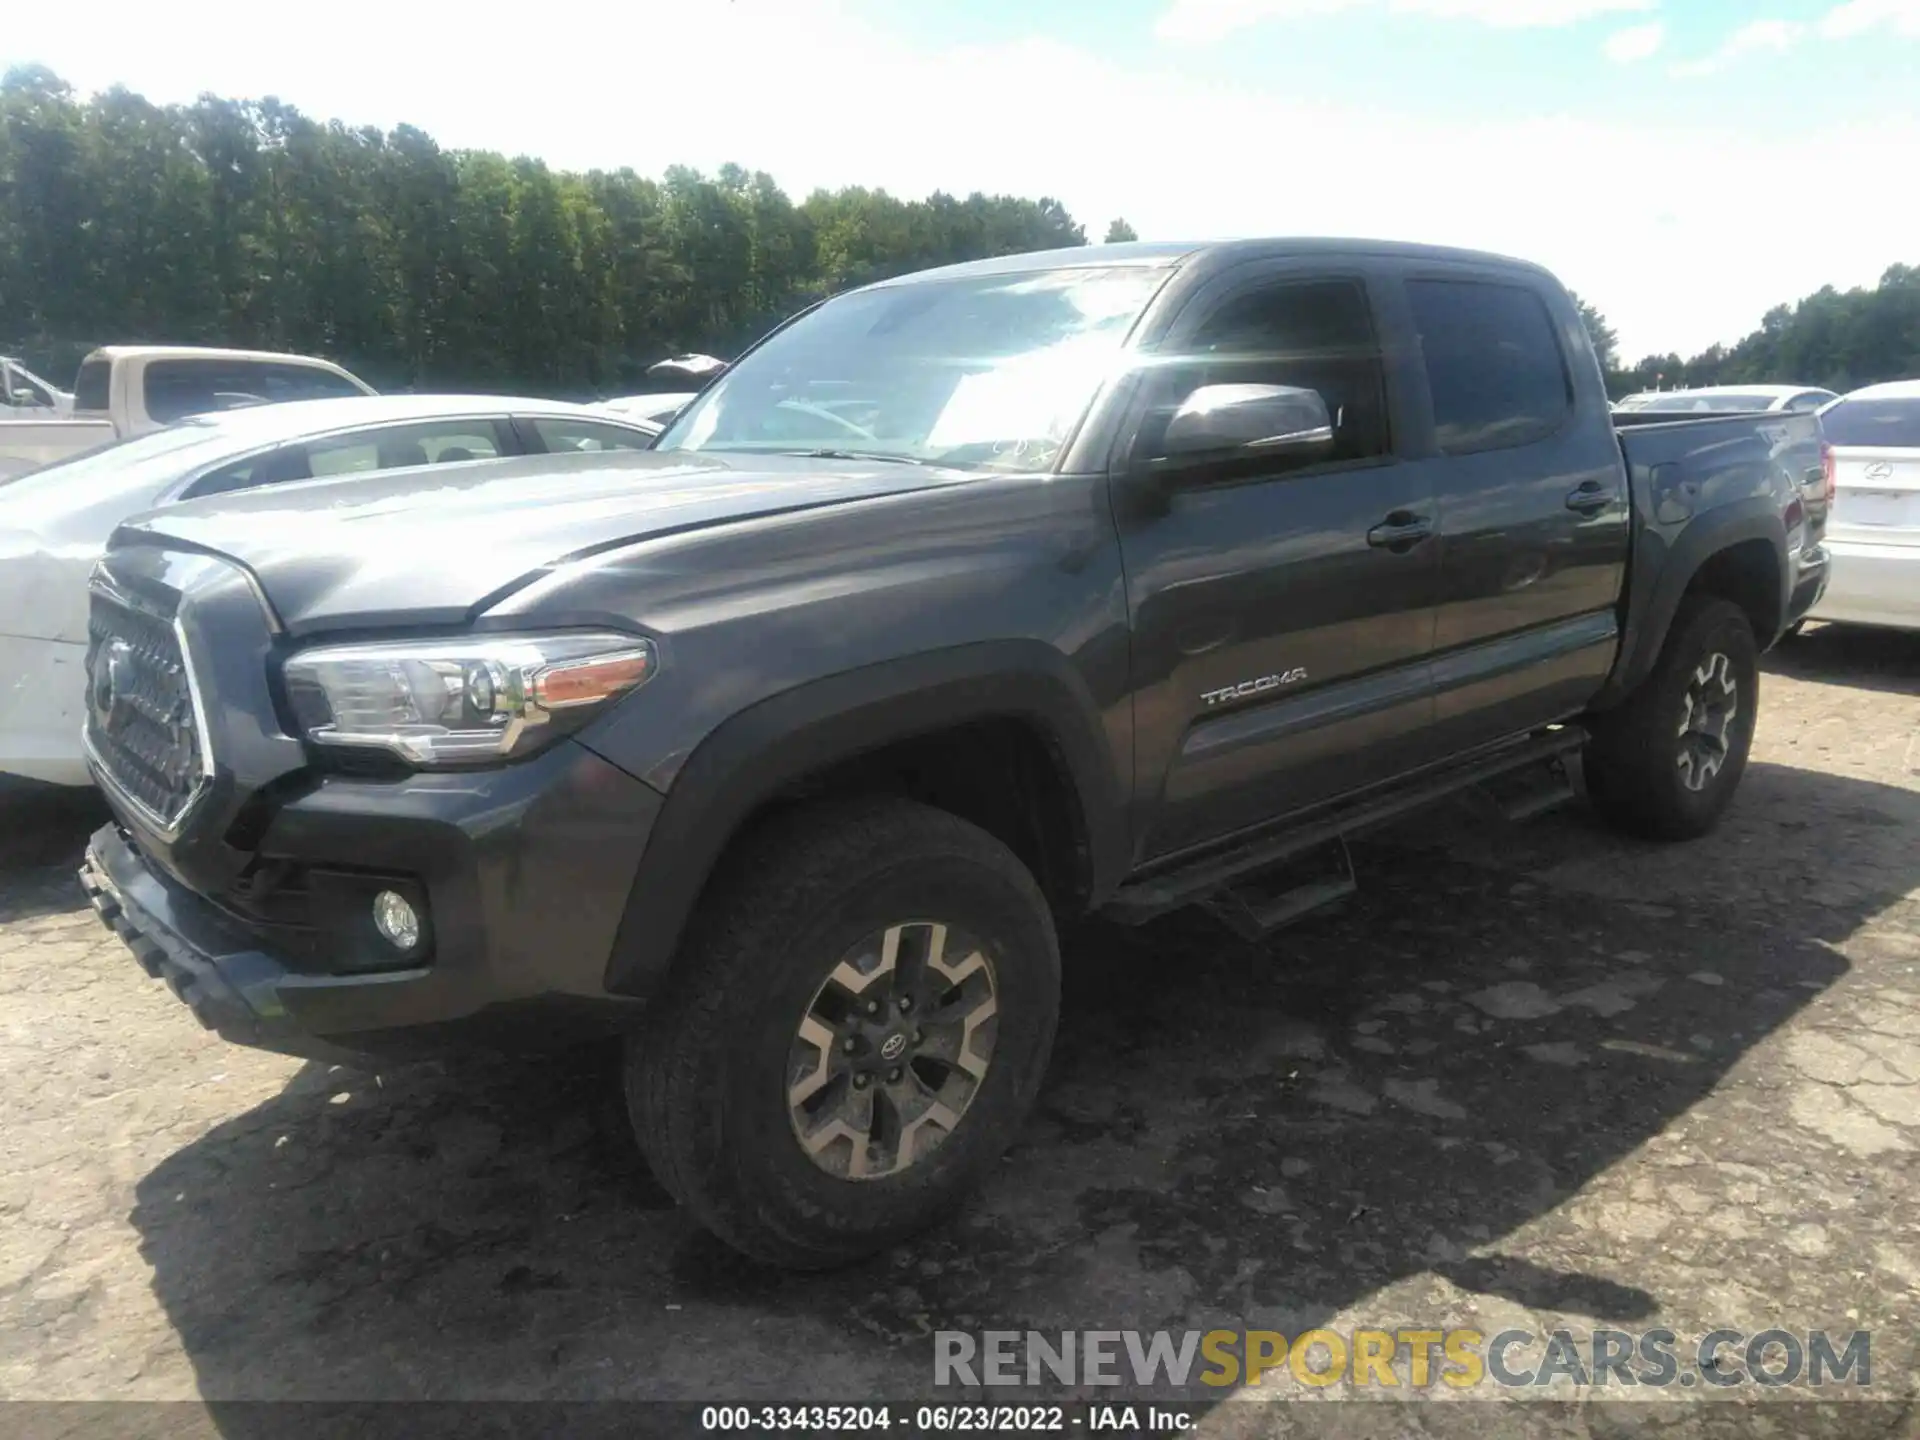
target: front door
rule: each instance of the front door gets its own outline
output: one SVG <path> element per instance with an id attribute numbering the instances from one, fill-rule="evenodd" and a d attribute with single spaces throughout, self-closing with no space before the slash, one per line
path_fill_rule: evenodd
<path id="1" fill-rule="evenodd" d="M 1388 374 L 1364 277 L 1263 266 L 1224 277 L 1191 301 L 1151 360 L 1137 403 L 1139 420 L 1115 486 L 1133 637 L 1139 860 L 1191 847 L 1384 779 L 1405 768 L 1432 709 L 1428 674 L 1437 569 L 1431 471 L 1395 460 Z M 1317 391 L 1331 420 L 1331 449 L 1264 453 L 1255 445 L 1238 461 L 1191 475 L 1145 476 L 1163 453 L 1168 418 L 1198 387 L 1224 384 L 1280 385 Z"/>

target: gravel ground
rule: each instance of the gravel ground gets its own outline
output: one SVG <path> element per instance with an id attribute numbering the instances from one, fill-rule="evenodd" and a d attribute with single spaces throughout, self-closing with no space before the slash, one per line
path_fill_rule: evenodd
<path id="1" fill-rule="evenodd" d="M 942 1232 L 854 1271 L 811 1279 L 756 1271 L 707 1240 L 653 1188 L 613 1106 L 600 1058 L 351 1071 L 240 1050 L 207 1035 L 85 910 L 72 872 L 97 811 L 79 797 L 11 796 L 0 817 L 0 1399 L 906 1399 L 931 1393 L 934 1330 L 1430 1328 L 1529 1329 L 1872 1331 L 1873 1404 L 1772 1412 L 1759 1386 L 1687 1391 L 1668 1432 L 1914 1434 L 1920 1090 L 1920 638 L 1818 629 L 1768 661 L 1755 759 L 1731 819 L 1705 843 L 1639 847 L 1602 832 L 1579 806 L 1516 827 L 1459 804 L 1355 850 L 1362 894 L 1260 946 L 1240 943 L 1197 914 L 1135 932 L 1095 926 L 1073 939 L 1060 1047 L 1039 1113 L 982 1197 Z M 1194 1387 L 1200 1429 L 1270 1428 L 1280 1411 L 1228 1405 Z M 1612 1408 L 1552 1411 L 1555 1434 L 1604 1434 Z M 1260 1399 L 1381 1398 L 1382 1392 L 1268 1383 Z M 1540 1399 L 1568 1392 L 1548 1389 L 1435 1391 L 1441 1399 Z M 1399 1409 L 1392 1433 L 1420 1433 L 1450 1405 Z"/>

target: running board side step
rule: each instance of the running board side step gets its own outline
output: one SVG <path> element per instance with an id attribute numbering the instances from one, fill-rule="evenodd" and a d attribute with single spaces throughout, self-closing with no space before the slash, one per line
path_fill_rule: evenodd
<path id="1" fill-rule="evenodd" d="M 1355 893 L 1357 883 L 1345 843 L 1350 837 L 1464 791 L 1485 787 L 1493 804 L 1511 821 L 1529 818 L 1565 802 L 1573 793 L 1566 766 L 1587 740 L 1586 731 L 1569 724 L 1428 773 L 1391 790 L 1307 818 L 1278 832 L 1268 831 L 1227 850 L 1214 852 L 1122 885 L 1101 912 L 1119 923 L 1138 925 L 1190 904 L 1200 904 L 1244 938 L 1256 939 L 1314 909 Z M 1315 876 L 1263 897 L 1250 893 L 1249 878 L 1330 846 L 1338 850 L 1335 873 Z M 1536 769 L 1547 772 L 1547 784 L 1526 786 L 1504 796 L 1488 783 Z"/>
<path id="2" fill-rule="evenodd" d="M 1198 904 L 1244 940 L 1256 941 L 1297 919 L 1357 893 L 1358 885 L 1345 840 L 1337 837 L 1327 848 L 1337 862 L 1337 872 L 1323 878 L 1298 878 L 1294 883 L 1262 896 L 1253 886 L 1254 877 L 1231 883 L 1198 900 Z M 1283 865 L 1275 868 L 1283 872 L 1298 867 Z"/>

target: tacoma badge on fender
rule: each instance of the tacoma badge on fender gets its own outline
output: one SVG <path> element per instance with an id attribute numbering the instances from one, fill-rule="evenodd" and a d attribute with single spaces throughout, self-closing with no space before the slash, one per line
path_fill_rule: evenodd
<path id="1" fill-rule="evenodd" d="M 1263 676 L 1234 685 L 1202 693 L 1202 700 L 1207 706 L 1212 707 L 1234 700 L 1241 699 L 1305 680 L 1308 672 L 1302 667 L 1296 667 L 1282 673 Z"/>

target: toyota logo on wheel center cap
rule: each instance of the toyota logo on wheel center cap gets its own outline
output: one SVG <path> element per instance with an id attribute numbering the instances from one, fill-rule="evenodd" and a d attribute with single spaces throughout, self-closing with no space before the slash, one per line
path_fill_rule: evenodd
<path id="1" fill-rule="evenodd" d="M 882 1046 L 880 1052 L 882 1059 L 889 1061 L 898 1059 L 905 1049 L 907 1044 L 907 1037 L 902 1033 L 896 1033 L 889 1036 Z"/>

